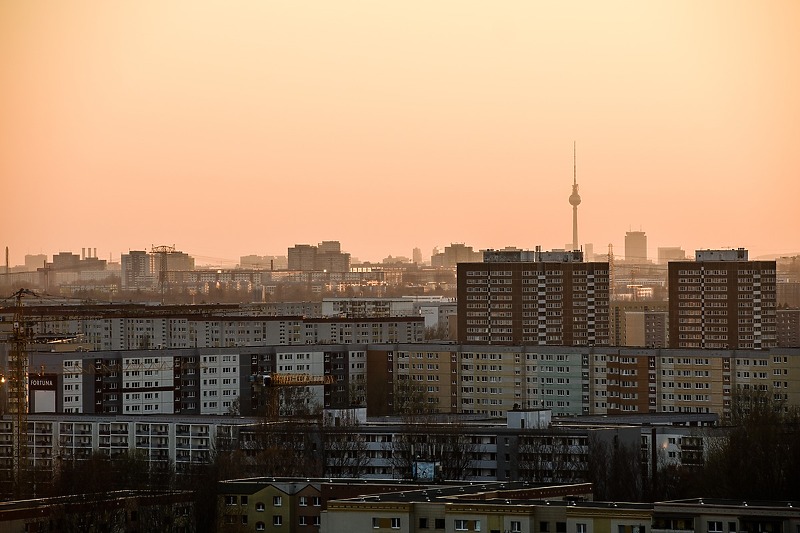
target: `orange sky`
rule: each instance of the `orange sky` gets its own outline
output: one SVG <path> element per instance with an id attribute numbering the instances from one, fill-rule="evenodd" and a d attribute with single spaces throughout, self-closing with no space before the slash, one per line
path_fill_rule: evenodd
<path id="1" fill-rule="evenodd" d="M 6 0 L 0 7 L 0 246 L 10 246 L 12 265 L 22 263 L 25 254 L 96 247 L 101 258 L 169 243 L 193 255 L 234 259 L 246 254 L 285 254 L 288 245 L 335 239 L 361 260 L 410 254 L 415 245 L 428 257 L 432 247 L 460 241 L 479 248 L 507 246 L 557 248 L 571 240 L 572 141 L 578 142 L 580 240 L 604 252 L 610 242 L 621 255 L 625 230 L 646 230 L 652 256 L 658 246 L 749 247 L 752 255 L 800 251 L 800 1 L 545 2 L 541 1 L 329 1 L 309 2 L 99 1 L 37 2 Z"/>

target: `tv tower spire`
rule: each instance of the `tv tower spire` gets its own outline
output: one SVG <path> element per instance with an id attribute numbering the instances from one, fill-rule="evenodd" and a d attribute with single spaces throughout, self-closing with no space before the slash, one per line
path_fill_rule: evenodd
<path id="1" fill-rule="evenodd" d="M 581 202 L 581 199 L 578 190 L 576 166 L 576 144 L 574 140 L 573 145 L 573 180 L 572 193 L 569 198 L 569 202 L 573 207 L 573 238 L 572 243 L 573 251 L 579 249 L 578 238 L 578 220 L 577 209 Z"/>

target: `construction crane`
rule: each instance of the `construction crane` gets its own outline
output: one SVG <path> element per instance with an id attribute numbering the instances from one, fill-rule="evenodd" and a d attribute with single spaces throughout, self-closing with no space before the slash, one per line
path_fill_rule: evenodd
<path id="1" fill-rule="evenodd" d="M 12 295 L 15 303 L 12 332 L 10 338 L 10 350 L 8 361 L 10 373 L 8 381 L 9 399 L 8 410 L 15 418 L 15 424 L 13 440 L 13 459 L 14 485 L 16 493 L 21 493 L 24 469 L 27 465 L 27 419 L 28 403 L 27 399 L 28 385 L 28 354 L 27 350 L 28 336 L 28 326 L 24 320 L 24 307 L 22 302 L 23 296 L 39 296 L 29 289 L 20 289 Z"/>
<path id="2" fill-rule="evenodd" d="M 253 383 L 253 389 L 262 400 L 263 413 L 269 421 L 276 421 L 280 416 L 280 392 L 283 388 L 325 385 L 332 385 L 335 381 L 334 375 L 313 375 L 304 373 L 292 374 L 265 373 L 253 376 L 251 379 Z"/>

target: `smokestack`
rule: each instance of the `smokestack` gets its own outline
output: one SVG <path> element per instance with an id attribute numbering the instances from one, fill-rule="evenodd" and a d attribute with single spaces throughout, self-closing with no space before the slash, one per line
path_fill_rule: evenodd
<path id="1" fill-rule="evenodd" d="M 81 256 L 81 260 L 85 260 L 86 248 L 82 248 Z"/>
<path id="2" fill-rule="evenodd" d="M 9 256 L 9 249 L 7 245 L 5 248 L 5 262 L 6 268 L 5 272 L 7 276 L 8 275 L 10 271 Z"/>
<path id="3" fill-rule="evenodd" d="M 93 253 L 92 257 L 95 258 L 97 258 L 97 248 L 95 248 L 97 247 L 93 248 Z"/>
<path id="4" fill-rule="evenodd" d="M 270 262 L 270 271 L 274 271 L 274 259 L 271 259 Z"/>

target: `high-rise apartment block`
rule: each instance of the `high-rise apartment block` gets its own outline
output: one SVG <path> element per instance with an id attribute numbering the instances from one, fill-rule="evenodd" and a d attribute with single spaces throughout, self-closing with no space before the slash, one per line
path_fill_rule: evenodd
<path id="1" fill-rule="evenodd" d="M 555 253 L 560 261 L 555 261 L 546 253 L 537 253 L 537 261 L 508 261 L 458 264 L 458 337 L 460 342 L 474 344 L 554 345 L 572 346 L 608 345 L 609 341 L 609 263 L 584 263 L 580 252 Z"/>
<path id="2" fill-rule="evenodd" d="M 771 348 L 777 346 L 776 325 L 776 261 L 749 261 L 747 251 L 741 248 L 736 250 L 697 250 L 695 261 L 669 262 L 669 343 L 672 348 L 751 349 Z"/>
<path id="3" fill-rule="evenodd" d="M 156 273 L 149 254 L 143 250 L 133 250 L 126 254 L 121 255 L 121 284 L 123 289 L 148 288 L 154 288 L 157 281 Z"/>

